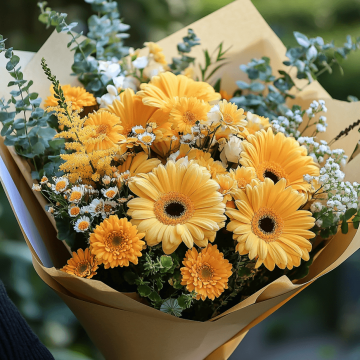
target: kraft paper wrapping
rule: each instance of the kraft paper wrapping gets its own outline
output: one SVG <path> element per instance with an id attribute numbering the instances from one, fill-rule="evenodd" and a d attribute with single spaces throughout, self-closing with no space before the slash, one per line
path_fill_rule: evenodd
<path id="1" fill-rule="evenodd" d="M 96 280 L 77 278 L 57 270 L 66 263 L 69 255 L 63 243 L 57 240 L 53 222 L 42 209 L 45 203 L 43 198 L 30 190 L 31 182 L 30 166 L 11 149 L 7 149 L 0 139 L 0 154 L 40 233 L 55 267 L 49 268 L 44 267 L 23 231 L 25 239 L 32 253 L 34 268 L 45 282 L 56 291 L 77 317 L 93 341 L 108 360 L 121 358 L 159 360 L 175 359 L 208 360 L 226 360 L 251 328 L 275 311 L 319 277 L 337 267 L 360 247 L 360 235 L 351 226 L 347 235 L 338 234 L 332 238 L 311 266 L 308 276 L 295 284 L 283 276 L 227 311 L 208 322 L 197 322 L 177 318 L 161 312 L 141 303 L 135 294 L 121 293 Z M 211 53 L 222 40 L 225 48 L 232 46 L 228 54 L 228 63 L 219 71 L 214 79 L 222 76 L 222 88 L 230 93 L 236 89 L 235 80 L 246 80 L 246 76 L 238 69 L 240 64 L 249 62 L 251 58 L 270 57 L 273 69 L 283 69 L 286 49 L 249 0 L 238 0 L 189 26 L 201 39 L 201 46 L 195 47 L 192 56 L 202 60 L 202 49 L 207 48 Z M 34 79 L 33 91 L 38 92 L 43 99 L 49 94 L 49 83 L 43 74 L 39 61 L 43 56 L 62 84 L 77 84 L 76 78 L 69 76 L 74 54 L 66 49 L 67 35 L 54 32 L 38 53 L 27 56 L 28 63 L 24 69 L 24 79 Z M 329 141 L 346 127 L 358 119 L 360 103 L 348 103 L 332 99 L 319 83 L 314 82 L 304 90 L 296 95 L 296 103 L 306 107 L 314 99 L 324 99 L 328 108 L 327 119 L 329 125 L 326 133 L 320 135 L 322 139 Z M 168 59 L 176 55 L 176 45 L 187 32 L 185 28 L 159 42 Z M 351 155 L 358 140 L 358 131 L 353 131 L 345 138 L 335 143 L 336 147 L 344 148 L 347 155 Z M 345 172 L 349 181 L 360 181 L 360 159 L 358 155 L 346 165 Z M 7 93 L 5 77 L 1 71 L 0 96 Z M 296 83 L 300 88 L 305 84 L 303 80 Z M 13 199 L 7 194 L 11 205 Z M 21 221 L 17 219 L 22 229 Z"/>

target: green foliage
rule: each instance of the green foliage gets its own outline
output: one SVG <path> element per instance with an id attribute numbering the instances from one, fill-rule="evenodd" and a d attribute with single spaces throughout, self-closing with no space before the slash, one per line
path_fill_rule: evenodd
<path id="1" fill-rule="evenodd" d="M 5 137 L 5 145 L 10 146 L 14 146 L 17 153 L 25 158 L 32 159 L 31 164 L 34 170 L 32 174 L 34 178 L 38 178 L 43 175 L 45 166 L 52 161 L 52 156 L 58 156 L 63 149 L 64 142 L 51 142 L 56 133 L 54 126 L 56 122 L 52 113 L 47 112 L 40 108 L 41 100 L 36 92 L 29 92 L 33 82 L 24 79 L 19 65 L 20 58 L 13 53 L 12 48 L 6 49 L 4 38 L 0 34 L 0 53 L 5 51 L 5 57 L 9 60 L 6 65 L 6 69 L 14 80 L 8 83 L 8 87 L 14 87 L 17 89 L 10 92 L 11 98 L 5 102 L 4 98 L 0 99 L 0 122 L 2 123 L 1 136 Z M 10 111 L 10 108 L 15 108 L 15 111 Z"/>
<path id="2" fill-rule="evenodd" d="M 288 60 L 284 61 L 285 65 L 290 67 L 288 71 L 279 70 L 280 76 L 276 77 L 273 73 L 270 63 L 270 59 L 267 56 L 260 59 L 253 59 L 246 65 L 241 65 L 240 69 L 246 73 L 251 83 L 240 81 L 236 81 L 239 88 L 234 94 L 232 101 L 238 106 L 262 116 L 272 119 L 284 114 L 289 109 L 285 104 L 287 97 L 294 98 L 289 92 L 295 85 L 294 81 L 290 74 L 290 69 L 297 68 L 296 78 L 301 79 L 307 79 L 309 84 L 325 72 L 331 73 L 334 65 L 337 65 L 342 72 L 341 62 L 352 52 L 356 51 L 360 46 L 360 37 L 354 43 L 349 35 L 342 47 L 336 47 L 333 42 L 325 43 L 321 37 L 309 38 L 298 32 L 294 32 L 294 36 L 299 46 L 293 47 L 289 47 L 286 53 Z M 351 97 L 349 101 L 356 101 L 356 97 Z M 299 91 L 303 89 L 296 89 Z"/>
<path id="3" fill-rule="evenodd" d="M 164 301 L 160 308 L 161 311 L 174 316 L 179 317 L 181 316 L 183 309 L 179 304 L 177 299 L 176 299 L 171 298 Z"/>
<path id="4" fill-rule="evenodd" d="M 119 61 L 128 54 L 128 48 L 124 46 L 123 39 L 129 37 L 124 31 L 128 30 L 129 26 L 121 22 L 116 1 L 90 0 L 85 1 L 91 4 L 92 9 L 98 15 L 92 15 L 88 20 L 89 33 L 87 35 L 88 38 L 79 43 L 78 40 L 82 33 L 77 34 L 72 31 L 79 24 L 75 23 L 67 24 L 66 22 L 67 14 L 57 12 L 46 6 L 47 2 L 38 3 L 41 13 L 39 16 L 39 21 L 47 25 L 47 27 L 54 26 L 57 32 L 66 32 L 71 38 L 68 47 L 75 45 L 71 50 L 74 51 L 74 62 L 72 66 L 72 70 L 82 84 L 85 86 L 86 90 L 92 93 L 96 96 L 100 96 L 106 93 L 106 87 L 109 81 L 107 77 L 98 72 L 98 60 L 109 61 L 115 58 Z"/>
<path id="5" fill-rule="evenodd" d="M 189 54 L 194 46 L 200 45 L 200 39 L 196 35 L 192 29 L 188 29 L 188 35 L 183 38 L 183 42 L 178 44 L 177 46 L 180 57 L 176 58 L 172 58 L 172 62 L 169 66 L 173 73 L 177 75 L 179 74 L 189 66 L 194 63 L 195 59 L 196 58 L 186 55 Z"/>

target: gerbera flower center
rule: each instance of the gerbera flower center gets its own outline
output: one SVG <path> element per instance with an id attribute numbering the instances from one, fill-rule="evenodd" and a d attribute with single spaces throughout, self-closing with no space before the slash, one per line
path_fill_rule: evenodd
<path id="1" fill-rule="evenodd" d="M 99 203 L 95 208 L 95 212 L 97 212 L 97 213 L 102 211 L 103 210 L 103 206 L 102 203 Z"/>
<path id="2" fill-rule="evenodd" d="M 213 275 L 213 271 L 210 265 L 209 264 L 205 264 L 200 267 L 199 271 L 198 271 L 202 279 L 207 281 L 211 279 Z"/>
<path id="3" fill-rule="evenodd" d="M 113 251 L 117 252 L 119 250 L 125 250 L 130 246 L 126 246 L 128 241 L 128 237 L 123 231 L 119 230 L 120 231 L 113 231 L 109 233 L 106 237 L 105 241 L 108 252 L 109 251 L 113 252 Z"/>
<path id="4" fill-rule="evenodd" d="M 284 225 L 282 218 L 277 214 L 277 212 L 270 208 L 260 208 L 254 215 L 251 223 L 252 231 L 253 233 L 263 240 L 267 242 L 271 242 L 277 239 L 281 235 Z"/>
<path id="5" fill-rule="evenodd" d="M 241 179 L 237 179 L 237 182 L 238 188 L 243 189 L 241 188 L 245 188 L 248 183 L 245 178 L 239 178 Z"/>
<path id="6" fill-rule="evenodd" d="M 197 119 L 196 115 L 193 113 L 189 111 L 186 111 L 184 115 L 184 120 L 187 124 L 194 125 L 196 123 Z"/>
<path id="7" fill-rule="evenodd" d="M 282 178 L 284 178 L 288 181 L 287 175 L 280 165 L 272 161 L 266 161 L 262 163 L 261 163 L 256 170 L 258 178 L 263 181 L 266 178 L 270 178 L 274 183 L 275 184 Z"/>
<path id="8" fill-rule="evenodd" d="M 66 188 L 66 181 L 62 180 L 58 182 L 57 183 L 55 188 L 57 192 L 58 190 L 58 192 L 61 191 Z"/>
<path id="9" fill-rule="evenodd" d="M 233 121 L 233 117 L 230 115 L 226 113 L 224 114 L 223 115 L 223 121 L 227 124 L 231 124 Z"/>
<path id="10" fill-rule="evenodd" d="M 83 262 L 85 263 L 80 263 L 77 270 L 79 274 L 83 275 L 83 276 L 88 273 L 90 272 L 90 267 L 88 262 Z"/>
<path id="11" fill-rule="evenodd" d="M 190 198 L 183 194 L 176 192 L 170 192 L 161 196 L 154 204 L 154 212 L 157 219 L 162 223 L 168 225 L 173 225 L 182 224 L 189 220 L 193 216 L 195 209 L 193 204 Z"/>
<path id="12" fill-rule="evenodd" d="M 97 127 L 96 132 L 96 134 L 99 135 L 107 134 L 108 128 L 109 126 L 106 124 L 101 124 Z"/>

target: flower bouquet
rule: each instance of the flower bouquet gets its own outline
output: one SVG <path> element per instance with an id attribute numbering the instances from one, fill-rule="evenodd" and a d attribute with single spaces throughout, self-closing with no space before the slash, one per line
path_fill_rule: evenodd
<path id="1" fill-rule="evenodd" d="M 7 71 L 13 79 L 0 90 L 4 95 L 7 85 L 16 87 L 8 101 L 1 99 L 1 179 L 33 257 L 33 264 L 40 277 L 57 292 L 75 314 L 106 359 L 227 359 L 249 330 L 322 275 L 336 267 L 360 247 L 360 239 L 356 231 L 359 225 L 359 157 L 357 153 L 359 104 L 332 100 L 316 81 L 316 77 L 359 47 L 349 37 L 343 47 L 294 32 L 298 46 L 287 51 L 248 0 L 237 1 L 156 44 L 149 41 L 141 51 L 123 45 L 127 26 L 121 22 L 114 2 L 88 1 L 96 13 L 89 20 L 89 32 L 86 38 L 71 31 L 76 24 L 66 24 L 66 17 L 40 3 L 40 21 L 57 29 L 36 55 L 23 54 L 30 60 L 20 72 L 21 58 L 0 40 L 1 51 L 5 53 Z M 242 11 L 248 14 L 239 27 L 238 16 Z M 135 334 L 143 340 L 140 347 L 133 339 Z M 279 77 L 273 76 L 272 65 L 279 69 Z M 226 19 L 227 29 L 218 26 Z"/>

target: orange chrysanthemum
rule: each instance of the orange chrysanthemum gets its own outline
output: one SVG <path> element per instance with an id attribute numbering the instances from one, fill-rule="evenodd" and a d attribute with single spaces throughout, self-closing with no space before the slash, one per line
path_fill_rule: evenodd
<path id="1" fill-rule="evenodd" d="M 61 86 L 66 101 L 70 101 L 72 106 L 72 110 L 79 110 L 85 107 L 89 106 L 93 106 L 97 104 L 96 100 L 93 94 L 87 92 L 84 88 L 78 87 L 73 87 L 69 85 Z M 46 99 L 44 104 L 45 108 L 50 107 L 55 107 L 58 105 L 58 101 L 55 97 L 53 87 L 51 87 L 49 91 L 53 94 Z"/>
<path id="2" fill-rule="evenodd" d="M 142 256 L 141 250 L 145 244 L 141 239 L 146 235 L 142 233 L 138 233 L 137 227 L 133 225 L 125 218 L 119 219 L 117 215 L 112 215 L 107 219 L 106 219 L 99 225 L 98 225 L 90 236 L 90 247 L 91 251 L 97 258 L 99 264 L 104 264 L 105 269 L 117 267 L 129 266 L 129 261 L 134 264 L 138 264 L 138 258 Z"/>
<path id="3" fill-rule="evenodd" d="M 72 258 L 67 261 L 67 265 L 66 265 L 60 270 L 67 273 L 73 275 L 84 278 L 92 278 L 96 273 L 97 268 L 98 270 L 98 265 L 95 256 L 90 252 L 89 248 L 86 248 L 85 251 L 78 249 L 78 251 L 72 253 Z"/>
<path id="4" fill-rule="evenodd" d="M 191 292 L 195 290 L 197 294 L 197 299 L 205 300 L 207 298 L 213 300 L 221 295 L 224 290 L 228 288 L 228 280 L 232 273 L 232 266 L 227 259 L 224 259 L 224 255 L 218 250 L 216 245 L 207 244 L 209 245 L 199 253 L 194 247 L 186 252 L 183 262 L 184 267 L 181 268 L 182 280 L 181 285 L 186 286 L 187 290 Z"/>
<path id="5" fill-rule="evenodd" d="M 238 166 L 235 170 L 231 169 L 230 170 L 230 177 L 237 181 L 237 185 L 239 189 L 245 189 L 246 185 L 251 183 L 252 179 L 256 178 L 256 174 L 254 170 L 255 169 L 243 167 Z"/>

